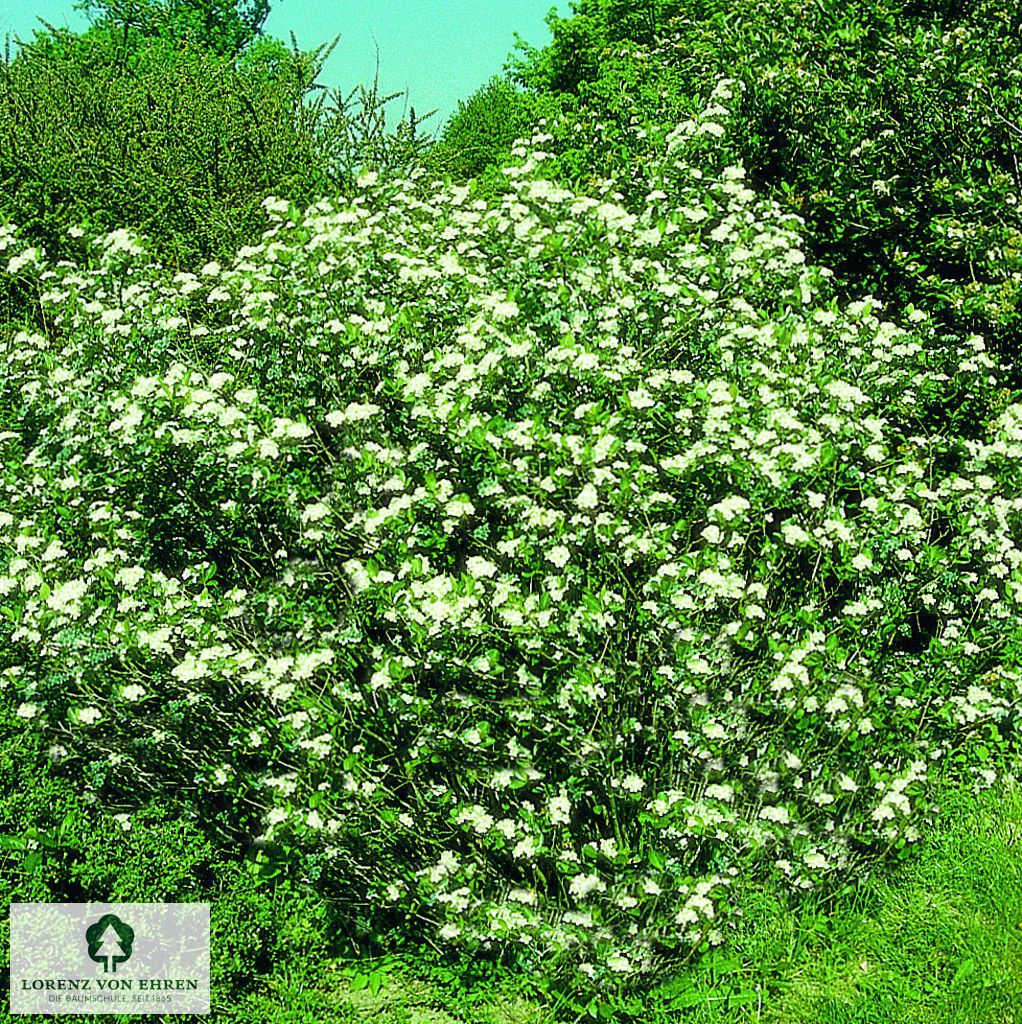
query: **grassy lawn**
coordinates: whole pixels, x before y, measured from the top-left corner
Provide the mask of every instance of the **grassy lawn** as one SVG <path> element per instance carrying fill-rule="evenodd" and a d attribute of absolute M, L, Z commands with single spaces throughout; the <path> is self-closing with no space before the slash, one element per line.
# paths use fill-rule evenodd
<path fill-rule="evenodd" d="M 885 876 L 866 880 L 828 906 L 810 899 L 795 913 L 780 900 L 762 897 L 722 960 L 695 968 L 691 976 L 650 999 L 636 1019 L 652 1022 L 811 1024 L 1010 1024 L 1022 1017 L 1022 793 L 1014 788 L 1009 792 L 945 796 L 945 815 L 913 859 Z M 306 975 L 272 976 L 261 993 L 224 1018 L 238 1020 L 369 1022 L 383 1024 L 546 1024 L 559 1018 L 549 1006 L 517 989 L 515 978 L 497 974 L 472 979 L 433 964 L 397 961 L 382 965 L 383 985 L 374 993 L 366 986 L 352 992 L 353 967 L 331 963 L 315 981 Z M 616 1019 L 627 1020 L 635 1000 L 620 999 Z M 362 964 L 359 972 L 367 979 L 373 964 Z"/>
<path fill-rule="evenodd" d="M 829 920 L 810 911 L 799 917 L 779 913 L 771 920 L 767 907 L 742 947 L 743 959 L 760 966 L 766 984 L 778 979 L 760 1014 L 707 1014 L 707 1019 L 860 1024 L 907 1022 L 1012 1022 L 1022 1018 L 1022 864 L 1018 842 L 1022 825 L 1022 800 L 1017 789 L 1005 794 L 989 794 L 975 801 L 963 796 L 953 803 L 946 823 L 927 844 L 920 858 L 884 879 L 863 885 L 857 893 L 837 903 Z"/>

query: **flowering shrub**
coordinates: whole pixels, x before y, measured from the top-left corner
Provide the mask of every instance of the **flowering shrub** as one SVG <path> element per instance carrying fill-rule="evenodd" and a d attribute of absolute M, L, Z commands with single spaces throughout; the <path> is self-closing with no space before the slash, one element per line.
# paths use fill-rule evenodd
<path fill-rule="evenodd" d="M 230 266 L 177 274 L 150 263 L 140 242 L 122 231 L 97 239 L 90 264 L 50 266 L 9 228 L 0 240 L 9 274 L 38 285 L 45 331 L 7 331 L 2 395 L 4 692 L 28 727 L 52 736 L 51 755 L 111 798 L 157 789 L 238 808 L 239 831 L 253 825 L 266 845 L 317 851 L 325 878 L 347 900 L 471 948 L 515 950 L 524 962 L 580 973 L 596 985 L 655 970 L 725 937 L 749 886 L 778 875 L 798 891 L 828 882 L 916 838 L 935 772 L 989 786 L 1017 734 L 1022 405 L 1012 403 L 980 338 L 941 338 L 918 309 L 897 326 L 870 297 L 839 308 L 823 270 L 805 263 L 798 218 L 757 197 L 715 143 L 729 130 L 735 89 L 722 81 L 697 117 L 651 139 L 644 209 L 630 213 L 610 179 L 593 195 L 574 194 L 544 178 L 546 134 L 516 149 L 506 195 L 490 203 L 423 177 L 360 180 L 358 195 L 301 210 L 268 198 L 273 227 Z"/>

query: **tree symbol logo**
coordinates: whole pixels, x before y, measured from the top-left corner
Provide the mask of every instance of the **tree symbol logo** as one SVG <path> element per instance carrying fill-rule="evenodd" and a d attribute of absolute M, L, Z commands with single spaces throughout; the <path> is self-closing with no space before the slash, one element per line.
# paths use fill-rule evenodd
<path fill-rule="evenodd" d="M 104 973 L 116 972 L 116 964 L 126 962 L 131 956 L 134 933 L 132 928 L 123 922 L 115 914 L 106 914 L 85 930 L 89 956 L 93 961 L 104 964 Z"/>

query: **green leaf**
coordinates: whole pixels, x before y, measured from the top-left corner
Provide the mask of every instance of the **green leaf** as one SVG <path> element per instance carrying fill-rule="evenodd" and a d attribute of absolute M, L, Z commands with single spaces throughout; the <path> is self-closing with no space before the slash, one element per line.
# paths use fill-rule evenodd
<path fill-rule="evenodd" d="M 720 975 L 732 973 L 739 971 L 741 967 L 741 962 L 736 958 L 721 958 L 713 961 L 711 967 L 716 975 Z"/>
<path fill-rule="evenodd" d="M 670 1008 L 675 1009 L 684 1009 L 689 1008 L 706 1003 L 706 997 L 704 993 L 694 987 L 691 991 L 682 993 L 674 997 L 670 1003 Z"/>
<path fill-rule="evenodd" d="M 729 1009 L 737 1008 L 743 1006 L 747 1006 L 757 1002 L 759 995 L 756 991 L 745 992 L 730 994 L 727 1001 Z"/>
<path fill-rule="evenodd" d="M 970 958 L 962 962 L 953 978 L 952 987 L 961 981 L 974 975 L 976 970 L 976 964 L 974 960 Z"/>

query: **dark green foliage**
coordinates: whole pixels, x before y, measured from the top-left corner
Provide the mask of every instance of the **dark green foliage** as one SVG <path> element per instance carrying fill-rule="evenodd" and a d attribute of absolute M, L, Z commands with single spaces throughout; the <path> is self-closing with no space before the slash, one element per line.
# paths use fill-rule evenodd
<path fill-rule="evenodd" d="M 1018 200 L 1017 133 L 1011 112 L 1019 108 L 1022 47 L 1008 31 L 1007 14 L 984 2 L 954 13 L 939 10 L 913 13 L 909 5 L 892 3 L 860 10 L 797 8 L 784 12 L 793 29 L 772 43 L 768 62 L 756 52 L 768 37 L 739 35 L 731 46 L 743 55 L 741 71 L 749 87 L 744 131 L 738 138 L 741 156 L 758 182 L 792 204 L 804 216 L 816 259 L 834 267 L 852 291 L 872 290 L 886 300 L 943 310 L 951 327 L 987 333 L 1013 351 L 1017 346 L 1021 224 Z"/>
<path fill-rule="evenodd" d="M 458 109 L 447 124 L 439 141 L 429 153 L 429 165 L 442 173 L 449 173 L 457 181 L 478 176 L 487 166 L 507 163 L 514 140 L 522 137 L 529 138 L 540 118 L 557 116 L 568 106 L 561 97 L 522 90 L 506 79 L 494 77 L 467 100 L 459 102 Z"/>
<path fill-rule="evenodd" d="M 236 56 L 258 36 L 269 12 L 270 0 L 157 0 L 84 0 L 78 6 L 91 14 L 96 24 L 107 27 L 135 30 L 147 37 L 157 36 L 184 42 L 224 55 Z"/>
<path fill-rule="evenodd" d="M 731 8 L 716 0 L 576 0 L 570 3 L 572 15 L 566 18 L 558 16 L 555 9 L 550 11 L 546 19 L 552 38 L 551 43 L 542 49 L 534 48 L 516 34 L 516 54 L 512 56 L 507 67 L 515 81 L 541 91 L 579 93 L 584 83 L 595 81 L 603 73 L 606 60 L 616 45 L 624 42 L 653 45 L 661 34 L 670 28 L 674 19 L 681 16 L 696 21 L 704 19 L 717 9 L 726 10 Z"/>
<path fill-rule="evenodd" d="M 727 142 L 733 159 L 743 161 L 755 183 L 804 216 L 812 257 L 834 268 L 849 295 L 872 291 L 884 300 L 936 309 L 954 330 L 981 330 L 1008 352 L 1017 351 L 1022 277 L 1022 204 L 1018 154 L 1022 133 L 1022 46 L 1018 15 L 992 0 L 966 4 L 920 4 L 910 0 L 889 0 L 859 5 L 789 0 L 767 6 L 752 0 L 649 3 L 644 0 L 580 0 L 567 20 L 551 15 L 552 43 L 540 51 L 524 45 L 511 71 L 517 81 L 544 92 L 572 95 L 627 148 L 630 125 L 678 109 L 722 75 L 743 79 L 747 89 L 739 125 Z M 655 68 L 656 91 L 636 92 L 621 64 Z M 630 95 L 624 103 L 613 87 L 615 78 Z"/>
<path fill-rule="evenodd" d="M 516 35 L 517 47 L 523 57 L 511 59 L 510 68 L 516 81 L 528 87 L 555 92 L 577 93 L 580 83 L 594 79 L 599 72 L 600 59 L 606 39 L 605 28 L 595 19 L 583 13 L 571 19 L 560 19 L 553 10 L 546 19 L 553 38 L 552 44 L 542 50 L 536 50 Z"/>
<path fill-rule="evenodd" d="M 269 192 L 302 202 L 311 201 L 333 182 L 317 145 L 318 120 L 301 103 L 313 70 L 302 56 L 265 42 L 236 65 L 230 58 L 170 40 L 98 28 L 80 36 L 60 30 L 38 37 L 0 67 L 0 212 L 19 224 L 54 257 L 66 251 L 68 227 L 79 224 L 95 234 L 130 225 L 147 234 L 159 255 L 184 265 L 232 250 L 266 226 L 260 204 Z"/>
<path fill-rule="evenodd" d="M 462 105 L 429 155 L 431 166 L 460 180 L 477 177 L 480 197 L 500 191 L 507 185 L 501 169 L 510 156 L 510 146 L 517 137 L 528 141 L 537 130 L 544 137 L 542 149 L 557 156 L 552 173 L 575 188 L 590 192 L 597 182 L 612 176 L 633 204 L 641 204 L 646 191 L 640 188 L 632 195 L 632 179 L 638 180 L 644 159 L 672 126 L 692 113 L 696 105 L 684 88 L 683 72 L 650 59 L 637 60 L 630 54 L 606 49 L 592 78 L 575 83 L 573 92 L 548 91 L 542 88 L 519 88 L 522 77 L 494 79 Z"/>
<path fill-rule="evenodd" d="M 227 1004 L 258 988 L 263 975 L 319 961 L 335 950 L 329 943 L 330 907 L 299 874 L 267 877 L 241 848 L 226 849 L 211 838 L 208 821 L 198 817 L 187 805 L 155 804 L 131 811 L 128 830 L 110 813 L 118 808 L 101 807 L 85 774 L 52 761 L 37 732 L 27 730 L 5 705 L 0 711 L 0 912 L 6 918 L 10 902 L 209 902 L 211 906 L 211 980 L 217 1003 Z M 7 957 L 8 930 L 0 928 L 0 956 Z"/>

